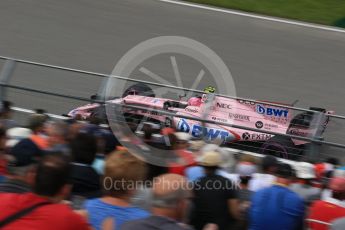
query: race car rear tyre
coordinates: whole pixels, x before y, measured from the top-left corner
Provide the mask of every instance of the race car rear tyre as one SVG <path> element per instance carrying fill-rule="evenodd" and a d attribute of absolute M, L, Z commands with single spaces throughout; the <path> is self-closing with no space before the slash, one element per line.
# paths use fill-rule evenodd
<path fill-rule="evenodd" d="M 147 84 L 141 83 L 137 83 L 127 88 L 124 92 L 122 96 L 123 97 L 125 97 L 129 95 L 138 95 L 142 96 L 155 97 L 155 95 L 151 87 L 150 88 Z"/>
<path fill-rule="evenodd" d="M 260 153 L 266 155 L 272 155 L 281 158 L 295 160 L 299 159 L 301 155 L 302 156 L 303 152 L 303 148 L 300 147 L 295 145 L 291 139 L 291 138 L 283 136 L 274 136 L 263 144 L 260 149 Z"/>

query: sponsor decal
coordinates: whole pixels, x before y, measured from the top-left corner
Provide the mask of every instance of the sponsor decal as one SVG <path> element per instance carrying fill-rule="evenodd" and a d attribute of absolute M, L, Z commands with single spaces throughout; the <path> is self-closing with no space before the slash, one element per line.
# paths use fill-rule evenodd
<path fill-rule="evenodd" d="M 245 140 L 263 141 L 269 140 L 269 139 L 273 136 L 269 134 L 265 134 L 255 133 L 251 134 L 247 132 L 246 132 L 242 134 L 242 139 Z"/>
<path fill-rule="evenodd" d="M 155 99 L 151 102 L 156 103 L 160 102 L 160 100 L 159 99 Z"/>
<path fill-rule="evenodd" d="M 250 121 L 250 117 L 246 115 L 231 113 L 229 113 L 229 118 L 234 120 L 245 121 Z"/>
<path fill-rule="evenodd" d="M 216 105 L 218 108 L 231 109 L 232 109 L 232 105 L 228 104 L 222 103 L 217 102 Z"/>
<path fill-rule="evenodd" d="M 259 129 L 263 128 L 264 124 L 262 123 L 264 122 L 258 121 L 255 123 L 255 127 L 258 129 Z"/>
<path fill-rule="evenodd" d="M 290 134 L 298 136 L 307 136 L 309 133 L 299 129 L 293 128 L 289 130 L 289 134 Z"/>
<path fill-rule="evenodd" d="M 266 107 L 260 104 L 257 104 L 256 107 L 256 112 L 260 114 L 276 117 L 283 117 L 287 118 L 288 114 L 288 110 L 284 109 L 274 108 Z"/>
<path fill-rule="evenodd" d="M 186 107 L 185 110 L 187 112 L 194 113 L 198 113 L 199 111 L 195 108 L 190 108 Z"/>
<path fill-rule="evenodd" d="M 229 122 L 225 119 L 216 117 L 211 117 L 212 120 L 226 123 L 227 122 Z"/>
<path fill-rule="evenodd" d="M 269 124 L 265 123 L 264 126 L 265 129 L 269 130 L 278 128 L 278 125 L 274 124 Z"/>
<path fill-rule="evenodd" d="M 184 132 L 190 133 L 193 137 L 200 138 L 202 137 L 208 140 L 222 139 L 223 141 L 227 140 L 227 141 L 235 139 L 234 135 L 228 131 L 226 130 L 214 128 L 206 127 L 204 127 L 198 124 L 190 125 L 185 119 L 181 119 L 178 124 L 177 127 L 178 130 Z"/>
<path fill-rule="evenodd" d="M 145 114 L 154 115 L 159 115 L 159 112 L 157 111 L 141 110 L 141 113 Z"/>
<path fill-rule="evenodd" d="M 243 100 L 239 100 L 237 101 L 241 104 L 251 105 L 255 105 L 256 103 L 252 101 Z"/>

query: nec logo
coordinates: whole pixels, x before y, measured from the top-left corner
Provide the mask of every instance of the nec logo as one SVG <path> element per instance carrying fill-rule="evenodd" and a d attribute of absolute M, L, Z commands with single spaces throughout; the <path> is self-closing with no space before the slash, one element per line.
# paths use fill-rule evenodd
<path fill-rule="evenodd" d="M 233 107 L 229 104 L 226 104 L 217 102 L 216 106 L 217 104 L 217 107 L 221 108 L 230 109 Z"/>
<path fill-rule="evenodd" d="M 256 106 L 256 112 L 260 114 L 271 116 L 279 117 L 283 117 L 287 118 L 288 114 L 288 110 L 275 108 L 264 107 L 263 105 L 259 104 L 257 105 Z"/>
<path fill-rule="evenodd" d="M 235 139 L 235 136 L 231 133 L 225 130 L 207 127 L 202 126 L 197 124 L 191 125 L 184 119 L 181 119 L 178 124 L 177 127 L 178 130 L 183 132 L 190 133 L 193 137 L 200 138 L 204 138 L 207 140 L 211 140 L 220 139 L 224 141 L 230 141 Z"/>

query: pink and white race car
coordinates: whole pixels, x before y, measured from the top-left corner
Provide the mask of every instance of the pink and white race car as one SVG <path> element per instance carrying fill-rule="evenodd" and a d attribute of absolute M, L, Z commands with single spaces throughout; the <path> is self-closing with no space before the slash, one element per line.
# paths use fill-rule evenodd
<path fill-rule="evenodd" d="M 97 117 L 102 119 L 106 119 L 105 104 L 118 105 L 123 105 L 122 112 L 127 122 L 138 123 L 145 117 L 145 120 L 159 124 L 162 128 L 169 126 L 181 131 L 189 133 L 192 137 L 212 141 L 216 140 L 220 141 L 224 144 L 228 144 L 242 142 L 260 143 L 260 152 L 265 154 L 269 153 L 284 158 L 294 158 L 294 156 L 302 154 L 305 147 L 309 142 L 278 135 L 280 134 L 288 134 L 310 138 L 321 137 L 329 121 L 329 117 L 325 114 L 333 113 L 320 108 L 310 108 L 310 111 L 301 112 L 295 115 L 295 110 L 287 106 L 263 102 L 245 100 L 220 96 L 206 93 L 198 97 L 193 97 L 187 101 L 177 100 L 173 100 L 155 97 L 152 89 L 140 83 L 131 87 L 125 91 L 121 98 L 117 98 L 112 100 L 107 100 L 104 104 L 98 103 L 93 103 L 74 109 L 68 113 L 68 116 L 81 119 L 88 119 L 92 117 Z M 193 118 L 211 121 L 211 123 L 191 119 Z M 139 107 L 141 108 L 126 107 L 126 105 Z M 201 102 L 195 103 L 196 98 Z M 160 111 L 164 111 L 163 115 Z"/>

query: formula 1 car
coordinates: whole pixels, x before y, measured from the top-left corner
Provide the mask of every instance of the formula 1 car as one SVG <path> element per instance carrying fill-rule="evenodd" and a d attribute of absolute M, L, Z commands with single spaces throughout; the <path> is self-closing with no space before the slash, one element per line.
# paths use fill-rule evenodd
<path fill-rule="evenodd" d="M 106 100 L 104 104 L 98 103 L 93 103 L 74 109 L 68 113 L 68 116 L 81 119 L 88 119 L 95 117 L 105 120 L 107 119 L 105 109 L 106 104 L 119 105 L 139 106 L 141 109 L 123 106 L 122 109 L 123 115 L 128 123 L 135 123 L 139 124 L 144 117 L 146 121 L 154 122 L 162 127 L 172 127 L 177 130 L 189 133 L 192 137 L 212 141 L 217 140 L 225 144 L 244 142 L 261 143 L 260 152 L 266 154 L 272 154 L 279 157 L 286 158 L 293 158 L 297 155 L 302 155 L 304 148 L 308 141 L 278 135 L 281 134 L 290 134 L 296 136 L 308 137 L 312 138 L 316 136 L 320 137 L 324 132 L 329 121 L 329 117 L 325 115 L 333 112 L 320 108 L 310 108 L 310 111 L 301 112 L 293 116 L 294 111 L 291 107 L 272 103 L 253 101 L 227 97 L 217 96 L 210 90 L 200 96 L 190 98 L 186 101 L 180 100 L 173 100 L 162 98 L 157 98 L 151 88 L 144 84 L 139 83 L 130 87 L 123 93 L 122 97 L 110 100 Z M 202 120 L 212 121 L 211 123 L 199 121 Z M 159 111 L 169 112 L 163 114 Z M 194 117 L 201 120 L 193 120 Z"/>

